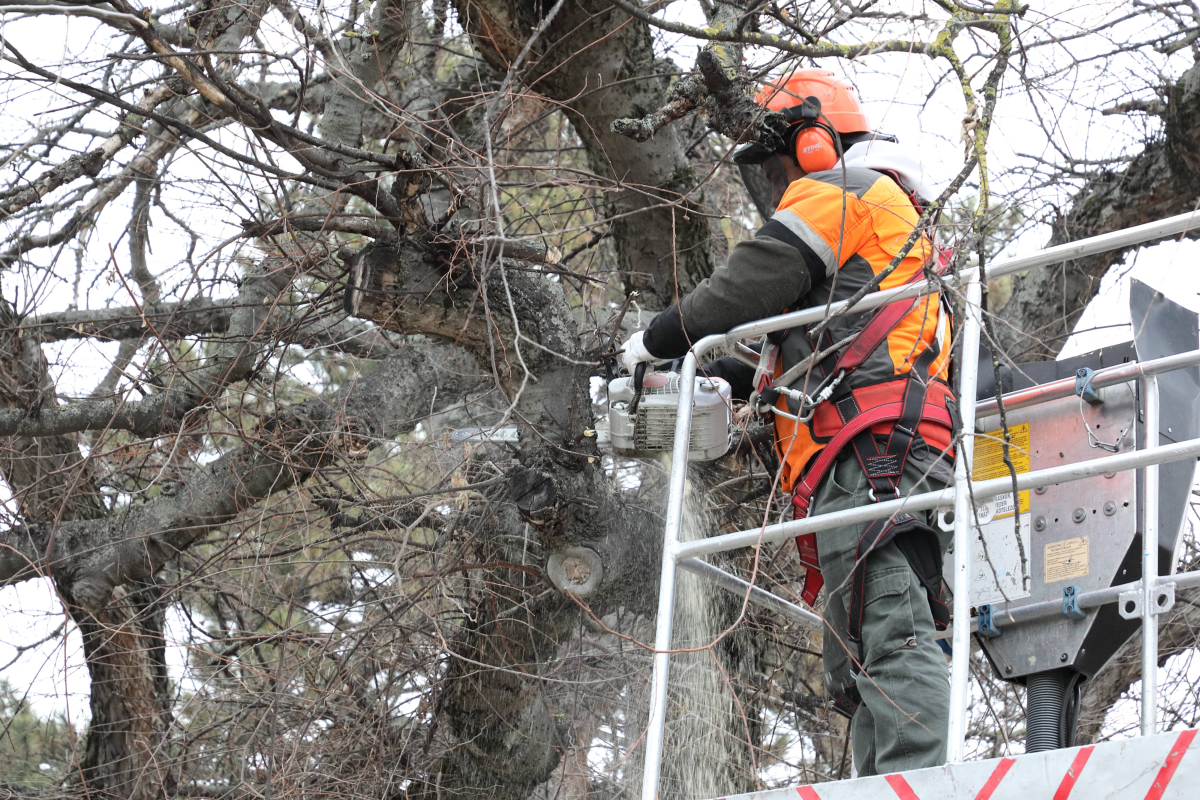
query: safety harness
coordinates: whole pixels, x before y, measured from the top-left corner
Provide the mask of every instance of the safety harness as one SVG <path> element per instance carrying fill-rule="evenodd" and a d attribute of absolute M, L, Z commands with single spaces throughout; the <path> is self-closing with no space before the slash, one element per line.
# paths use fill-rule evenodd
<path fill-rule="evenodd" d="M 794 519 L 807 518 L 813 494 L 846 446 L 850 446 L 871 486 L 869 495 L 876 503 L 900 498 L 899 484 L 907 460 L 915 445 L 928 451 L 930 444 L 919 430 L 933 426 L 945 429 L 947 442 L 943 449 L 952 455 L 949 445 L 953 430 L 952 397 L 945 384 L 905 377 L 899 401 L 883 402 L 863 409 L 855 392 L 829 404 L 841 427 L 821 451 L 796 486 L 792 499 Z M 925 523 L 904 512 L 871 522 L 859 538 L 852 581 L 848 636 L 860 647 L 866 555 L 904 533 L 921 533 L 922 548 L 906 543 L 901 547 L 929 596 L 935 623 L 941 631 L 949 623 L 949 611 L 944 601 L 940 548 L 936 536 Z M 807 569 L 801 597 L 813 605 L 824 581 L 819 565 L 815 532 L 795 537 L 803 564 Z M 914 363 L 912 373 L 928 368 L 935 359 L 928 349 Z M 876 437 L 880 427 L 890 423 L 890 432 L 882 449 Z"/>
<path fill-rule="evenodd" d="M 771 385 L 777 346 L 768 345 L 760 360 L 759 397 L 773 405 L 781 394 L 802 401 L 796 420 L 809 425 L 814 438 L 832 437 L 807 467 L 795 487 L 792 501 L 795 519 L 805 519 L 818 486 L 846 448 L 851 448 L 870 484 L 869 496 L 877 503 L 900 498 L 900 480 L 910 454 L 934 448 L 953 457 L 954 399 L 946 383 L 928 376 L 937 355 L 927 347 L 914 362 L 908 374 L 886 382 L 851 390 L 839 399 L 831 399 L 834 390 L 862 365 L 922 299 L 896 301 L 881 307 L 847 345 L 827 344 L 840 352 L 832 369 L 824 372 L 829 378 L 810 396 Z M 944 631 L 949 621 L 949 609 L 945 601 L 941 551 L 937 536 L 925 522 L 905 512 L 868 523 L 858 542 L 854 569 L 851 577 L 848 638 L 858 649 L 855 673 L 863 662 L 862 627 L 866 578 L 866 556 L 894 540 L 926 590 L 936 629 Z M 801 562 L 807 569 L 801 597 L 812 606 L 823 584 L 815 532 L 795 537 Z M 835 701 L 835 708 L 850 717 L 861 700 L 853 686 Z M 934 270 L 940 274 L 949 265 L 950 252 L 939 250 Z M 908 283 L 920 281 L 924 273 L 917 273 Z"/>

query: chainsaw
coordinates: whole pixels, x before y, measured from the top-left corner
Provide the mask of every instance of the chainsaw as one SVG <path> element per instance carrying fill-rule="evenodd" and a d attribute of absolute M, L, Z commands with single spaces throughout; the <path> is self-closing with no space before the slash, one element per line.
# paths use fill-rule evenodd
<path fill-rule="evenodd" d="M 653 458 L 661 453 L 673 450 L 681 381 L 677 372 L 648 372 L 646 364 L 639 364 L 634 375 L 618 377 L 608 382 L 609 436 L 614 454 L 635 458 Z M 731 448 L 731 386 L 722 378 L 697 376 L 695 380 L 689 454 L 690 461 L 708 461 L 721 457 Z"/>
<path fill-rule="evenodd" d="M 606 402 L 608 413 L 596 421 L 597 442 L 601 449 L 629 458 L 650 460 L 673 451 L 681 382 L 681 376 L 675 370 L 653 371 L 647 363 L 639 364 L 632 375 L 619 375 L 617 342 L 621 321 L 635 294 L 630 295 L 616 317 L 612 333 L 598 354 L 605 365 Z M 732 388 L 727 381 L 719 377 L 698 375 L 694 380 L 692 420 L 689 447 L 689 460 L 695 462 L 716 460 L 730 450 L 733 435 L 732 414 Z M 498 429 L 465 428 L 452 431 L 451 440 L 457 442 L 517 443 L 519 437 L 517 427 L 509 426 Z"/>
<path fill-rule="evenodd" d="M 675 371 L 655 372 L 645 363 L 639 364 L 632 375 L 619 375 L 615 345 L 623 315 L 634 295 L 631 295 L 615 320 L 614 331 L 603 356 L 606 366 L 608 418 L 607 437 L 601 427 L 600 443 L 609 443 L 614 454 L 637 459 L 651 459 L 673 451 L 681 382 L 681 376 Z M 694 380 L 693 409 L 689 448 L 689 461 L 709 461 L 720 457 L 730 450 L 732 436 L 732 390 L 727 381 L 716 377 L 697 376 Z"/>
<path fill-rule="evenodd" d="M 607 382 L 607 417 L 598 418 L 596 425 L 597 442 L 601 449 L 622 456 L 637 459 L 653 459 L 664 453 L 672 453 L 679 395 L 680 377 L 675 371 L 647 373 L 646 364 L 641 364 L 633 376 L 617 376 Z M 731 386 L 722 378 L 698 376 L 695 380 L 689 461 L 709 461 L 723 456 L 731 447 Z M 450 441 L 457 442 L 516 444 L 520 440 L 516 426 L 506 426 L 497 429 L 465 428 L 454 430 L 450 435 Z"/>

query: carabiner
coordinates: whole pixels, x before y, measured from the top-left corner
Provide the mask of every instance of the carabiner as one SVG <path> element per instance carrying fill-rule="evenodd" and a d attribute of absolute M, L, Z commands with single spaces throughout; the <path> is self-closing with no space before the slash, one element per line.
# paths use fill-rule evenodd
<path fill-rule="evenodd" d="M 845 377 L 845 370 L 841 370 L 832 380 L 818 388 L 814 396 L 812 403 L 814 407 L 828 400 L 832 395 L 834 391 Z"/>

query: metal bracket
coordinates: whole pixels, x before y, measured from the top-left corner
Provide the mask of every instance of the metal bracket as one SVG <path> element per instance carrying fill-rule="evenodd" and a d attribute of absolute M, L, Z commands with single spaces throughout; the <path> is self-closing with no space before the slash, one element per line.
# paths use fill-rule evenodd
<path fill-rule="evenodd" d="M 978 633 L 985 638 L 997 638 L 1003 633 L 996 625 L 993 618 L 993 608 L 991 604 L 982 604 L 977 607 Z"/>
<path fill-rule="evenodd" d="M 1118 610 L 1121 617 L 1128 620 L 1140 619 L 1142 615 L 1142 592 L 1140 588 L 1120 593 L 1118 600 Z"/>
<path fill-rule="evenodd" d="M 1121 593 L 1118 599 L 1118 612 L 1125 619 L 1140 619 L 1142 615 L 1142 591 L 1140 587 L 1133 590 Z M 1154 605 L 1150 613 L 1157 615 L 1169 611 L 1175 603 L 1175 590 L 1176 586 L 1174 582 L 1165 582 L 1154 585 Z"/>
<path fill-rule="evenodd" d="M 1078 597 L 1079 593 L 1078 588 L 1074 585 L 1070 585 L 1063 588 L 1062 613 L 1067 617 L 1073 619 L 1085 619 L 1087 615 L 1085 611 L 1080 608 L 1078 604 Z"/>
<path fill-rule="evenodd" d="M 1175 603 L 1175 594 L 1176 584 L 1173 582 L 1156 583 L 1155 590 L 1155 606 L 1151 612 L 1155 614 L 1161 614 L 1170 610 Z"/>
<path fill-rule="evenodd" d="M 1097 391 L 1092 385 L 1092 380 L 1095 374 L 1093 369 L 1086 367 L 1081 367 L 1076 373 L 1075 394 L 1087 402 L 1092 405 L 1097 405 L 1103 402 Z"/>

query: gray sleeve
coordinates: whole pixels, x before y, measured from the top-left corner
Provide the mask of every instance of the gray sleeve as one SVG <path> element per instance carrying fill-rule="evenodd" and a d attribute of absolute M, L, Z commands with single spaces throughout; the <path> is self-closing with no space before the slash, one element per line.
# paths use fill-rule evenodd
<path fill-rule="evenodd" d="M 643 341 L 650 352 L 660 358 L 674 358 L 685 354 L 693 342 L 710 334 L 723 333 L 738 325 L 783 313 L 812 287 L 806 256 L 792 243 L 774 235 L 767 225 L 754 239 L 737 243 L 724 266 L 718 269 L 675 307 L 667 310 L 653 320 Z"/>

